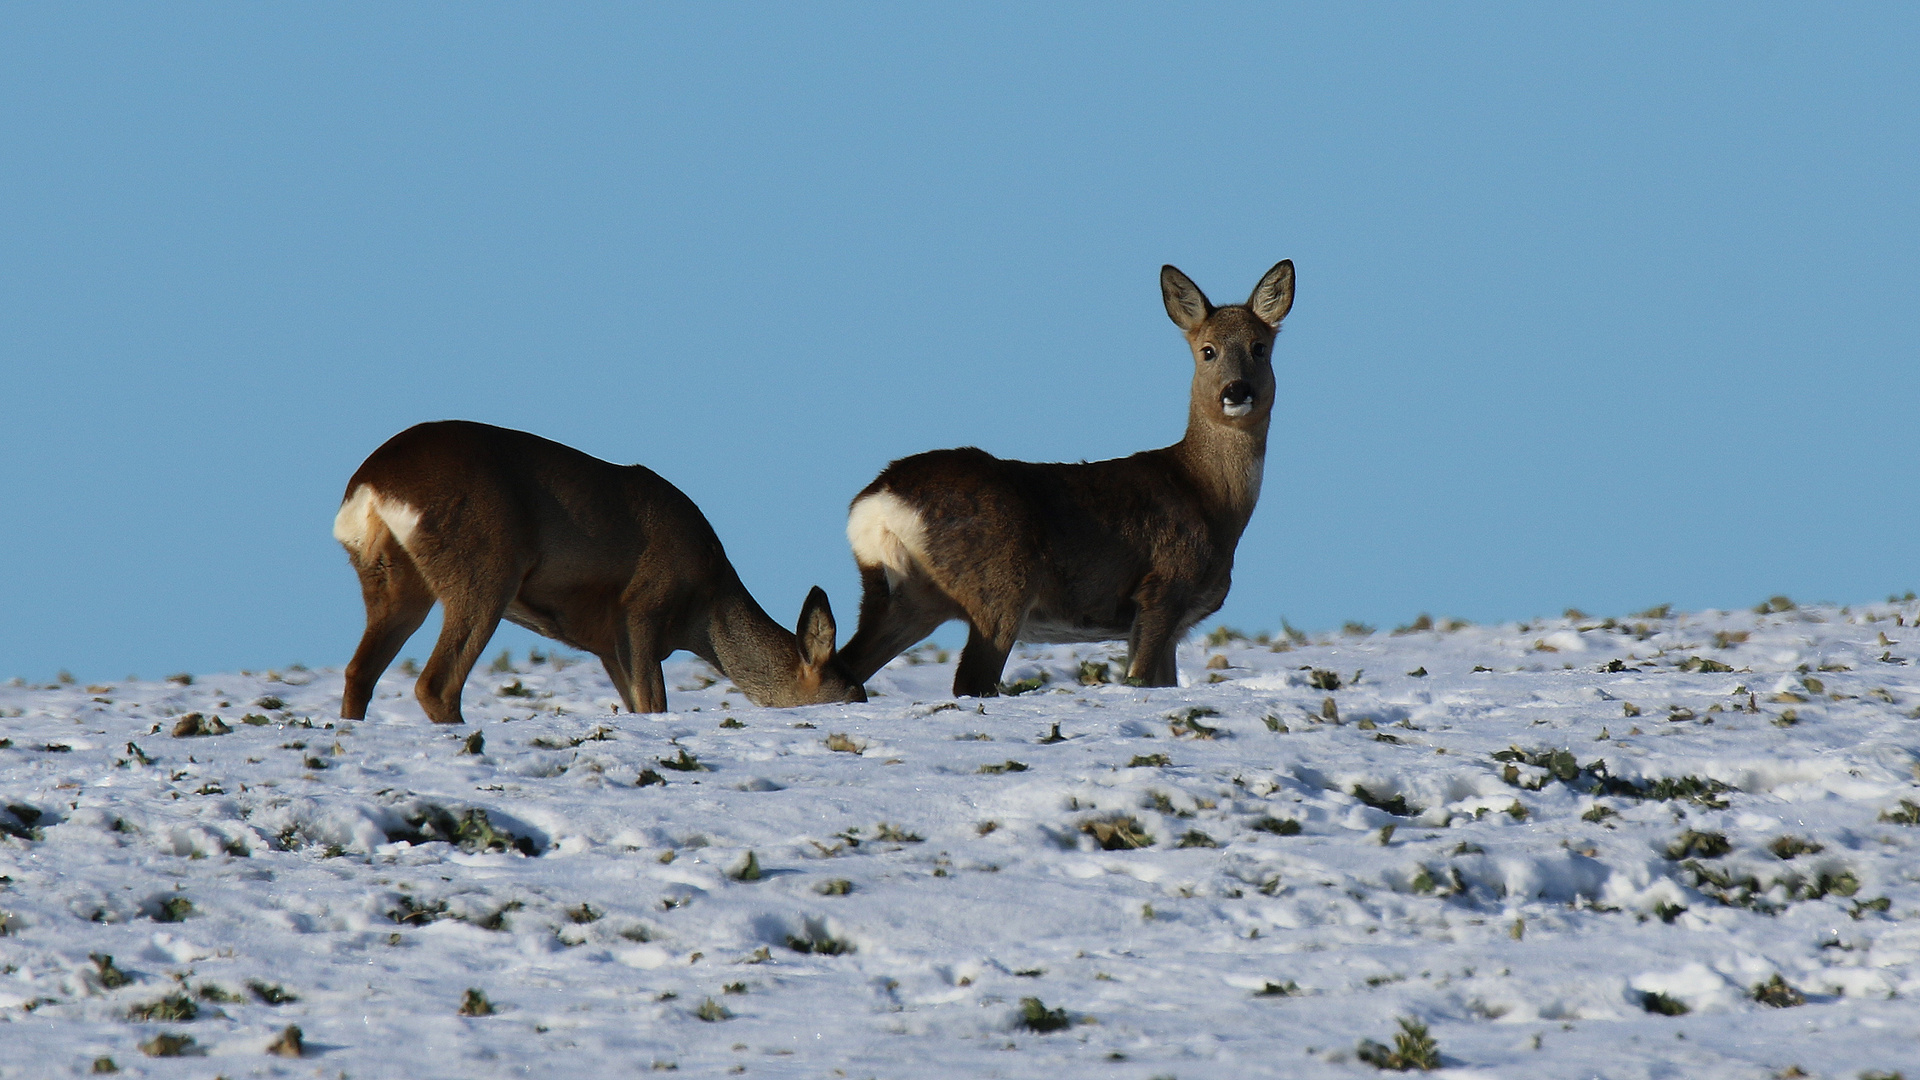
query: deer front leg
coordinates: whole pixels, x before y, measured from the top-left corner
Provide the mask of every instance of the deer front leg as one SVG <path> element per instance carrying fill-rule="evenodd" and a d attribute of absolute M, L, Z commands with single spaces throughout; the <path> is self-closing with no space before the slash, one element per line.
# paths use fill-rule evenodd
<path fill-rule="evenodd" d="M 629 710 L 636 713 L 662 713 L 668 710 L 661 662 L 663 651 L 659 644 L 657 630 L 650 618 L 637 614 L 629 617 L 624 638 L 624 654 L 621 659 L 625 668 L 626 681 L 621 684 L 623 698 Z"/>
<path fill-rule="evenodd" d="M 603 667 L 621 700 L 621 704 L 630 712 L 637 712 L 632 699 L 631 681 L 627 659 L 625 634 L 621 634 L 614 650 L 599 656 Z"/>
<path fill-rule="evenodd" d="M 1178 681 L 1176 650 L 1181 630 L 1175 605 L 1171 603 L 1165 588 L 1157 579 L 1150 577 L 1136 594 L 1136 615 L 1130 630 L 1127 683 L 1140 686 L 1176 686 Z"/>

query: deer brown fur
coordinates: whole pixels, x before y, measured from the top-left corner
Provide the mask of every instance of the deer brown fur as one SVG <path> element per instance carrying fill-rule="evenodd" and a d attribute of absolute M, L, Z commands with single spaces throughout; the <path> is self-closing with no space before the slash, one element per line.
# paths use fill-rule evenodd
<path fill-rule="evenodd" d="M 438 600 L 443 606 L 442 633 L 415 687 L 418 700 L 435 723 L 460 723 L 463 685 L 502 618 L 599 657 L 629 711 L 660 712 L 667 708 L 661 661 L 674 650 L 689 650 L 715 666 L 757 704 L 776 707 L 866 699 L 857 681 L 847 679 L 834 654 L 835 626 L 826 594 L 814 587 L 801 610 L 797 635 L 774 623 L 746 590 L 705 516 L 682 492 L 643 465 L 615 465 L 532 434 L 472 422 L 446 421 L 415 425 L 388 440 L 361 465 L 348 484 L 334 528 L 360 579 L 368 627 L 346 671 L 342 718 L 363 719 L 377 680 Z"/>
<path fill-rule="evenodd" d="M 1167 313 L 1186 336 L 1194 361 L 1187 431 L 1178 444 L 1117 459 L 1078 464 L 1007 461 L 970 447 L 924 453 L 893 462 L 852 501 L 847 531 L 864 584 L 858 629 L 840 654 L 848 676 L 860 682 L 948 619 L 965 619 L 970 632 L 952 684 L 955 695 L 992 696 L 1015 641 L 1078 642 L 1125 638 L 1129 644 L 1126 678 L 1144 686 L 1176 684 L 1175 646 L 1193 625 L 1219 608 L 1228 592 L 1234 552 L 1259 496 L 1275 386 L 1270 357 L 1272 342 L 1293 301 L 1294 269 L 1283 260 L 1264 275 L 1246 303 L 1215 308 L 1192 281 L 1173 266 L 1162 267 L 1161 282 Z"/>

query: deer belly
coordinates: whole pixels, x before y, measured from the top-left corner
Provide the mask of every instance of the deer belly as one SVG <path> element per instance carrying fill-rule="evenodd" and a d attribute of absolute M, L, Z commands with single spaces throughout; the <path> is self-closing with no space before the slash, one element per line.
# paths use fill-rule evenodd
<path fill-rule="evenodd" d="M 1104 624 L 1099 620 L 1063 620 L 1038 612 L 1028 614 L 1017 637 L 1025 642 L 1056 644 L 1079 643 L 1127 639 L 1131 629 L 1130 625 L 1113 626 Z"/>

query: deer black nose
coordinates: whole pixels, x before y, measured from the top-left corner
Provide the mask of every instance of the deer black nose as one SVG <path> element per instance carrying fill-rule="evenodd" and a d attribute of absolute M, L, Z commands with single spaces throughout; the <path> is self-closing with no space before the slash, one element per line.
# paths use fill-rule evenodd
<path fill-rule="evenodd" d="M 1254 390 L 1246 380 L 1233 380 L 1222 389 L 1221 396 L 1223 411 L 1227 416 L 1236 418 L 1247 415 L 1253 410 Z"/>

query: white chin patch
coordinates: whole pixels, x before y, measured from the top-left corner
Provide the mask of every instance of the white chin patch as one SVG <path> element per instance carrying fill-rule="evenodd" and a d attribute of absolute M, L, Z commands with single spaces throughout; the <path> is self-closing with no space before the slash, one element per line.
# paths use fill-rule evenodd
<path fill-rule="evenodd" d="M 1253 410 L 1253 405 L 1250 401 L 1237 404 L 1223 404 L 1223 411 L 1226 416 L 1235 418 L 1247 415 Z"/>

